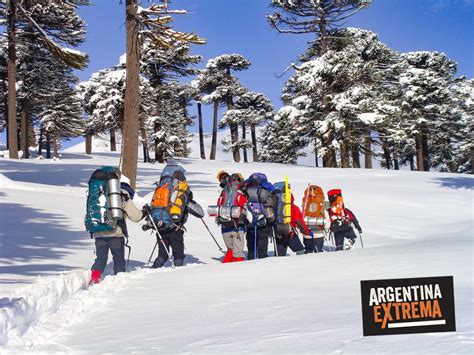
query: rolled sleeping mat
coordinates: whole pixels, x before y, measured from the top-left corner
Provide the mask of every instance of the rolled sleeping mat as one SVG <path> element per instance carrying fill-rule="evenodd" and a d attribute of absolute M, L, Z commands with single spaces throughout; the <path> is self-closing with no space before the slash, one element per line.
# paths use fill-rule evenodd
<path fill-rule="evenodd" d="M 109 207 L 111 215 L 113 219 L 119 220 L 123 219 L 123 208 L 121 194 L 120 181 L 118 177 L 114 176 L 112 178 L 108 179 L 107 184 L 108 189 Z"/>

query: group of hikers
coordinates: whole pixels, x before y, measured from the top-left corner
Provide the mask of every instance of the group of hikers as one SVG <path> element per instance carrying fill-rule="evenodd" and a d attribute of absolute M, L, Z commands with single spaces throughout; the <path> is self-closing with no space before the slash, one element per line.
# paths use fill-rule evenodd
<path fill-rule="evenodd" d="M 363 233 L 355 214 L 344 206 L 341 189 L 328 190 L 326 202 L 323 190 L 318 186 L 309 184 L 305 191 L 301 210 L 296 204 L 288 180 L 271 184 L 264 173 L 253 173 L 246 179 L 239 173 L 219 171 L 216 176 L 221 189 L 216 205 L 207 206 L 208 215 L 215 218 L 216 223 L 220 226 L 223 239 L 227 250 L 221 262 L 227 263 L 268 257 L 269 240 L 273 241 L 275 256 L 286 256 L 288 248 L 298 255 L 323 252 L 325 239 L 331 238 L 335 251 L 351 248 L 357 238 L 354 228 Z M 186 180 L 185 171 L 179 164 L 168 164 L 163 170 L 154 192 L 150 205 L 145 204 L 141 210 L 133 203 L 134 191 L 130 185 L 130 180 L 116 168 L 105 166 L 94 171 L 89 182 L 85 221 L 86 229 L 95 240 L 96 259 L 91 269 L 91 284 L 98 283 L 106 266 L 109 250 L 113 256 L 114 274 L 126 271 L 125 249 L 128 245 L 127 219 L 136 222 L 146 220 L 143 230 L 153 229 L 157 236 L 158 255 L 150 267 L 161 268 L 170 258 L 174 266 L 184 266 L 184 233 L 189 214 L 201 219 L 205 225 L 203 208 L 193 200 L 193 194 Z"/>

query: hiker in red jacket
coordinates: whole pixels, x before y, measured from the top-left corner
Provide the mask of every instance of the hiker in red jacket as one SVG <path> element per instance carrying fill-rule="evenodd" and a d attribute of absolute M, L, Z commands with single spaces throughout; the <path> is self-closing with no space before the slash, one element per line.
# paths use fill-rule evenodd
<path fill-rule="evenodd" d="M 310 236 L 312 233 L 309 229 L 304 221 L 302 213 L 299 207 L 294 204 L 294 197 L 292 193 L 291 198 L 291 219 L 290 223 L 291 229 L 290 233 L 283 235 L 278 233 L 276 239 L 277 252 L 278 256 L 286 256 L 288 247 L 294 252 L 298 255 L 304 254 L 304 247 L 299 238 L 297 231 L 298 230 L 304 235 Z"/>
<path fill-rule="evenodd" d="M 331 223 L 330 229 L 334 234 L 336 247 L 336 251 L 344 250 L 344 248 L 351 249 L 353 244 L 355 243 L 356 235 L 353 229 L 354 226 L 361 234 L 362 232 L 361 227 L 353 212 L 344 206 L 341 190 L 339 189 L 335 189 L 328 191 L 328 196 L 331 206 L 329 210 L 329 214 Z M 348 238 L 348 244 L 344 247 L 344 239 Z"/>
<path fill-rule="evenodd" d="M 223 263 L 245 261 L 244 254 L 246 224 L 245 211 L 247 199 L 240 189 L 243 182 L 243 178 L 241 174 L 237 173 L 230 175 L 218 174 L 220 185 L 223 188 L 217 202 L 217 206 L 219 206 L 219 214 L 216 221 L 221 225 L 221 230 L 224 242 L 227 248 L 227 251 L 223 259 Z"/>

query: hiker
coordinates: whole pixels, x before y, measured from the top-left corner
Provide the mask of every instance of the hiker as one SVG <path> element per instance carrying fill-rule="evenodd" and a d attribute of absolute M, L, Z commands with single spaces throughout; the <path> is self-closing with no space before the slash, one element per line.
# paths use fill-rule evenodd
<path fill-rule="evenodd" d="M 181 166 L 177 165 L 168 164 L 163 170 L 158 184 L 155 190 L 151 204 L 151 212 L 150 216 L 153 220 L 158 228 L 157 234 L 158 244 L 158 256 L 153 263 L 152 268 L 161 268 L 166 262 L 170 255 L 170 247 L 171 247 L 174 265 L 178 267 L 184 265 L 185 254 L 184 253 L 184 226 L 188 218 L 188 210 L 187 206 L 188 202 L 193 200 L 193 195 L 191 191 L 184 175 L 185 171 Z M 150 227 L 150 220 L 148 223 Z"/>
<path fill-rule="evenodd" d="M 326 209 L 325 203 L 324 193 L 321 187 L 309 184 L 305 190 L 302 205 L 303 218 L 307 226 L 314 233 L 311 235 L 305 235 L 303 239 L 305 247 L 305 253 L 313 253 L 322 252 L 323 250 L 325 238 L 330 228 L 330 220 L 329 215 Z"/>
<path fill-rule="evenodd" d="M 134 222 L 138 222 L 146 216 L 146 211 L 138 209 L 132 201 L 135 193 L 131 187 L 129 178 L 122 174 L 117 169 L 109 167 L 104 167 L 95 171 L 89 180 L 88 213 L 86 216 L 86 227 L 89 222 L 89 228 L 87 228 L 91 233 L 91 237 L 95 238 L 96 256 L 95 261 L 91 268 L 91 273 L 90 284 L 95 284 L 99 283 L 107 263 L 109 250 L 110 249 L 113 259 L 113 263 L 114 275 L 126 271 L 125 249 L 126 239 L 128 240 L 128 233 L 126 219 L 129 219 Z M 114 192 L 102 185 L 102 189 L 94 189 L 93 182 L 102 182 L 109 186 L 113 185 L 113 181 L 117 181 L 116 206 L 111 201 L 114 197 Z M 90 214 L 96 212 L 100 209 L 105 211 L 104 215 L 92 221 L 91 217 L 95 218 Z M 106 219 L 114 220 L 112 229 L 105 229 L 107 225 Z M 105 204 L 97 205 L 98 208 L 89 205 L 96 203 L 100 203 L 107 200 L 108 212 L 106 212 Z M 111 214 L 117 212 L 120 214 L 122 218 L 112 218 Z M 100 227 L 97 223 L 98 219 L 104 222 Z M 120 186 L 118 183 L 118 177 L 120 174 Z M 96 229 L 91 226 L 95 224 Z M 101 186 L 97 184 L 94 186 Z"/>
<path fill-rule="evenodd" d="M 330 218 L 327 210 L 323 210 L 322 214 L 324 215 L 322 225 L 317 227 L 307 224 L 312 234 L 303 236 L 303 241 L 305 248 L 305 254 L 323 252 L 324 244 L 326 236 L 330 228 Z"/>
<path fill-rule="evenodd" d="M 305 239 L 307 236 L 311 237 L 312 233 L 307 226 L 303 219 L 302 213 L 298 206 L 294 204 L 294 197 L 291 193 L 291 218 L 289 228 L 288 230 L 282 230 L 277 223 L 275 230 L 277 234 L 276 238 L 277 256 L 286 256 L 288 247 L 294 252 L 298 255 L 304 254 L 305 249 L 299 238 L 297 230 L 299 230 L 303 235 Z"/>
<path fill-rule="evenodd" d="M 347 249 L 351 249 L 355 242 L 356 237 L 357 237 L 353 229 L 354 226 L 361 234 L 362 232 L 361 227 L 353 212 L 346 208 L 345 208 L 342 196 L 342 193 L 340 189 L 334 189 L 327 192 L 330 204 L 329 214 L 331 223 L 330 228 L 334 235 L 336 247 L 336 251 L 344 250 L 344 242 L 345 238 L 348 239 Z"/>
<path fill-rule="evenodd" d="M 246 237 L 248 253 L 247 258 L 249 260 L 257 258 L 265 258 L 269 256 L 267 255 L 269 240 L 273 233 L 273 224 L 275 221 L 275 213 L 273 207 L 274 203 L 272 193 L 274 190 L 273 184 L 269 183 L 265 174 L 261 173 L 253 173 L 244 183 L 244 192 L 247 198 L 247 228 Z"/>
<path fill-rule="evenodd" d="M 230 176 L 226 173 L 219 172 L 217 176 L 221 187 L 223 188 L 217 202 L 217 212 L 216 221 L 221 227 L 221 231 L 224 242 L 227 248 L 227 251 L 223 259 L 223 263 L 244 261 L 245 257 L 244 253 L 246 225 L 245 208 L 246 210 L 247 199 L 244 194 L 240 191 L 243 182 L 243 178 L 241 174 L 235 173 Z"/>

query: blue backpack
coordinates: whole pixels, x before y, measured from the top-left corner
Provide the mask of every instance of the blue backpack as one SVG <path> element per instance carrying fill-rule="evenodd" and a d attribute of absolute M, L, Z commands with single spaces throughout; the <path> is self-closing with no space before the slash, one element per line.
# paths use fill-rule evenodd
<path fill-rule="evenodd" d="M 111 215 L 110 201 L 108 191 L 108 180 L 112 178 L 118 178 L 120 173 L 117 168 L 109 166 L 105 166 L 96 170 L 95 170 L 88 182 L 88 193 L 86 205 L 86 213 L 84 221 L 86 230 L 90 233 L 107 232 L 113 231 L 117 227 L 117 222 Z"/>

